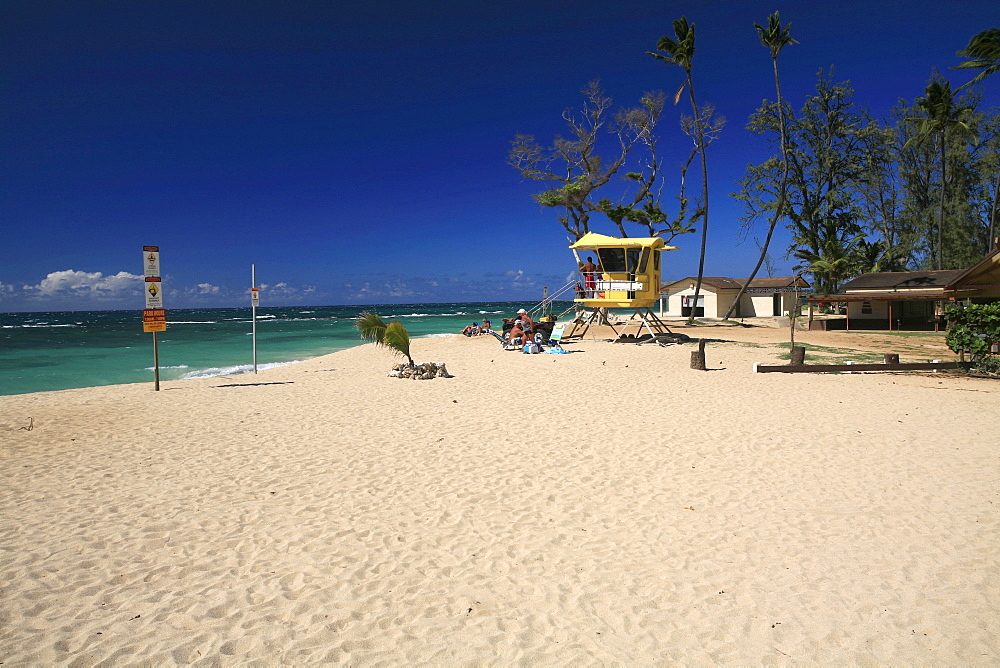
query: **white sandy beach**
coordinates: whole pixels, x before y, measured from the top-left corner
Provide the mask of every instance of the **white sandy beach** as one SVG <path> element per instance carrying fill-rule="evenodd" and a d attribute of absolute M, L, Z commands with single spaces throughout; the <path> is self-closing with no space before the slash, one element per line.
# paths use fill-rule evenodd
<path fill-rule="evenodd" d="M 1000 381 L 945 374 L 753 374 L 753 362 L 777 364 L 789 331 L 717 327 L 687 331 L 708 338 L 708 373 L 689 369 L 690 346 L 621 345 L 586 339 L 565 355 L 505 353 L 491 337 L 418 339 L 412 345 L 416 361 L 446 362 L 453 378 L 419 382 L 385 377 L 395 358 L 370 345 L 250 376 L 143 384 L 0 397 L 0 565 L 0 659 L 5 665 L 240 664 L 630 665 L 687 664 L 997 665 L 1000 661 L 1000 461 Z M 800 332 L 798 341 L 830 348 L 880 349 L 878 334 Z M 944 350 L 899 337 L 904 361 L 950 357 Z"/>

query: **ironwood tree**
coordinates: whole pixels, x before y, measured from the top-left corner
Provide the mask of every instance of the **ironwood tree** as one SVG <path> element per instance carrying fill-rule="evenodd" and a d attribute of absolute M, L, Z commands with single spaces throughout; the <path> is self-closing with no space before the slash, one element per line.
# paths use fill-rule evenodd
<path fill-rule="evenodd" d="M 811 274 L 818 291 L 833 291 L 854 269 L 853 251 L 864 232 L 857 194 L 865 160 L 864 138 L 876 129 L 854 106 L 853 91 L 848 82 L 836 83 L 821 69 L 814 94 L 809 96 L 797 114 L 782 114 L 777 103 L 767 102 L 752 115 L 747 126 L 750 131 L 774 143 L 781 143 L 783 117 L 786 129 L 784 158 L 772 157 L 759 164 L 750 164 L 733 197 L 743 203 L 745 214 L 741 217 L 746 229 L 762 216 L 784 217 L 793 236 L 786 253 L 802 261 L 795 269 Z M 779 209 L 781 183 L 785 183 L 784 207 Z M 784 177 L 785 160 L 788 168 L 787 181 Z"/>
<path fill-rule="evenodd" d="M 671 217 L 665 212 L 663 203 L 665 178 L 656 128 L 662 120 L 666 97 L 662 91 L 646 92 L 636 106 L 613 109 L 613 101 L 603 90 L 598 81 L 591 81 L 582 91 L 584 103 L 580 110 L 566 109 L 562 115 L 569 131 L 568 136 L 556 135 L 550 147 L 543 147 L 532 134 L 518 134 L 512 142 L 507 162 L 525 178 L 547 184 L 548 188 L 532 196 L 541 206 L 559 210 L 559 221 L 568 234 L 569 241 L 576 241 L 590 231 L 595 213 L 603 221 L 612 223 L 620 237 L 629 237 L 627 224 L 637 225 L 642 236 L 661 237 L 667 242 L 679 235 L 694 231 L 682 180 L 687 167 L 682 170 L 681 187 L 676 214 Z"/>
<path fill-rule="evenodd" d="M 996 110 L 984 111 L 979 108 L 981 93 L 968 91 L 956 100 L 951 100 L 952 113 L 960 107 L 959 126 L 952 126 L 946 121 L 932 123 L 927 110 L 929 102 L 927 96 L 909 104 L 901 103 L 892 111 L 897 139 L 895 155 L 900 202 L 899 225 L 912 239 L 914 267 L 951 269 L 967 268 L 983 257 L 991 248 L 998 194 L 997 172 L 1000 161 L 1000 115 Z M 938 79 L 936 74 L 926 90 Z"/>

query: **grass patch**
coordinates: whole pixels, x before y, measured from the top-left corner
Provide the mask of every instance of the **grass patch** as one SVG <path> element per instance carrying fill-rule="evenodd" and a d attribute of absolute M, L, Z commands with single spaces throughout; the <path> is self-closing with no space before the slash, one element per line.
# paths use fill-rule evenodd
<path fill-rule="evenodd" d="M 945 338 L 948 333 L 944 332 L 916 331 L 918 332 L 880 332 L 881 335 L 904 338 L 921 337 L 932 337 Z"/>
<path fill-rule="evenodd" d="M 827 355 L 819 356 L 806 354 L 803 360 L 807 363 L 810 361 L 826 364 L 844 364 L 848 361 L 852 361 L 856 363 L 883 363 L 884 358 L 881 354 L 871 353 L 863 353 L 852 350 L 849 354 L 843 355 Z M 790 352 L 780 354 L 778 358 L 784 360 L 790 360 L 791 356 Z"/>
<path fill-rule="evenodd" d="M 832 364 L 841 364 L 851 361 L 859 363 L 882 363 L 885 359 L 881 353 L 857 351 L 853 349 L 828 347 L 802 343 L 796 345 L 806 348 L 806 354 L 803 360 Z M 779 355 L 779 359 L 789 360 L 791 343 L 779 343 L 779 347 L 790 351 Z"/>
<path fill-rule="evenodd" d="M 805 348 L 808 353 L 810 351 L 829 354 L 862 354 L 855 350 L 847 348 L 837 348 L 804 343 L 797 343 L 796 346 Z M 788 349 L 792 346 L 790 342 L 784 342 L 777 344 L 780 347 Z"/>

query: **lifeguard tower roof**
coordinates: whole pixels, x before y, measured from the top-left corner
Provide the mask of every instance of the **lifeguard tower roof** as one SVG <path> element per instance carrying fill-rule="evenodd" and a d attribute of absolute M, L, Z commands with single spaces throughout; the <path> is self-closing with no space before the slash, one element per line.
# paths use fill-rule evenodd
<path fill-rule="evenodd" d="M 661 237 L 648 237 L 620 238 L 603 235 L 592 232 L 588 232 L 569 247 L 575 250 L 595 250 L 599 248 L 623 248 L 627 247 L 632 248 L 639 247 L 657 250 L 677 250 L 677 247 L 667 246 Z"/>

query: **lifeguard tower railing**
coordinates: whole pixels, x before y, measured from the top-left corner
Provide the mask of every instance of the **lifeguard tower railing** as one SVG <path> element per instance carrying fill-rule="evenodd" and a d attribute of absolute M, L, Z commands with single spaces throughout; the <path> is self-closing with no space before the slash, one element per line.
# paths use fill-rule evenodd
<path fill-rule="evenodd" d="M 579 278 L 574 278 L 565 284 L 550 293 L 546 287 L 542 300 L 536 304 L 526 309 L 531 317 L 536 320 L 544 316 L 551 315 L 553 303 L 557 301 L 572 301 L 576 294 L 576 285 L 582 285 L 582 273 Z M 576 305 L 574 304 L 555 315 L 558 318 L 575 309 Z"/>
<path fill-rule="evenodd" d="M 585 275 L 581 272 L 577 272 L 572 279 L 565 284 L 550 293 L 547 288 L 541 301 L 526 309 L 530 315 L 534 318 L 552 314 L 554 302 L 561 301 L 566 302 L 582 296 L 593 298 L 599 294 L 612 291 L 636 292 L 644 290 L 645 283 L 638 281 L 599 279 L 593 282 L 593 287 L 589 290 L 585 288 Z M 571 311 L 580 310 L 581 306 L 575 303 L 556 315 L 560 317 Z"/>

